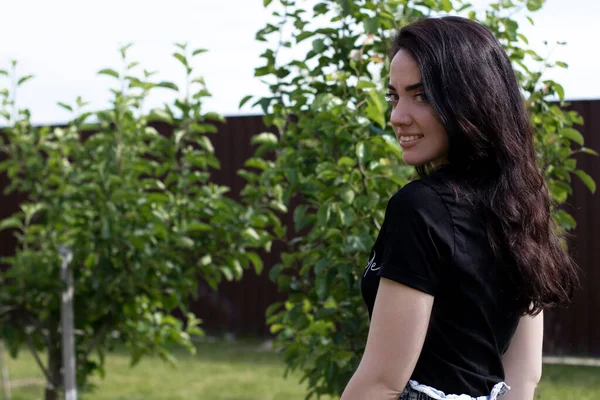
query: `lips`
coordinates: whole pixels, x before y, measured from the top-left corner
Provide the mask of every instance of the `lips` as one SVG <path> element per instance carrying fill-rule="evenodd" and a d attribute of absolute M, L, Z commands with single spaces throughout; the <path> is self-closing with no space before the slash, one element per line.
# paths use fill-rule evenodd
<path fill-rule="evenodd" d="M 424 137 L 424 135 L 399 135 L 399 143 L 401 147 L 405 149 L 413 146 L 419 143 Z"/>

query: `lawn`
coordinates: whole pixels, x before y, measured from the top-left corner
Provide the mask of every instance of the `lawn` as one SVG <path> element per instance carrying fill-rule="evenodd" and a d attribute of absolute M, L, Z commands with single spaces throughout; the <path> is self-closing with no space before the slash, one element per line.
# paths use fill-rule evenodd
<path fill-rule="evenodd" d="M 283 378 L 284 365 L 281 356 L 272 352 L 260 350 L 260 342 L 233 342 L 219 341 L 212 343 L 200 343 L 196 357 L 178 353 L 178 368 L 173 368 L 154 358 L 145 359 L 132 370 L 129 366 L 128 356 L 121 352 L 107 358 L 107 375 L 104 380 L 96 379 L 98 387 L 95 392 L 79 397 L 85 400 L 179 400 L 187 399 L 226 400 L 302 400 L 306 392 L 306 387 L 298 383 L 299 374 L 291 374 L 287 380 Z M 600 400 L 600 368 L 550 365 L 545 365 L 543 380 L 540 387 L 541 400 Z M 11 379 L 26 383 L 23 379 L 41 378 L 32 357 L 24 351 L 18 360 L 9 359 Z M 13 400 L 38 400 L 42 398 L 42 387 L 39 382 L 31 382 L 13 390 Z"/>

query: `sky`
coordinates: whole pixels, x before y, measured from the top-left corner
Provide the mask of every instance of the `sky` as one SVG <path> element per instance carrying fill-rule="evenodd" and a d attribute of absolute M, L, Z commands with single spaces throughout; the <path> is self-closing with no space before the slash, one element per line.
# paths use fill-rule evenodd
<path fill-rule="evenodd" d="M 205 102 L 205 110 L 217 112 L 225 116 L 260 114 L 260 110 L 247 105 L 239 109 L 239 102 L 246 94 L 263 95 L 268 93 L 265 84 L 253 76 L 254 69 L 264 63 L 259 56 L 266 48 L 264 43 L 255 41 L 255 33 L 272 19 L 270 10 L 263 9 L 263 0 L 172 0 L 168 1 L 144 0 L 0 0 L 3 18 L 0 28 L 0 69 L 9 69 L 11 60 L 17 60 L 19 73 L 36 75 L 19 90 L 18 104 L 31 110 L 33 122 L 39 124 L 63 123 L 69 120 L 70 114 L 58 106 L 57 102 L 73 103 L 77 95 L 89 102 L 91 110 L 107 106 L 110 96 L 111 78 L 95 74 L 103 68 L 120 68 L 119 46 L 128 43 L 134 43 L 129 52 L 132 61 L 139 61 L 144 69 L 159 71 L 156 77 L 180 84 L 184 81 L 183 69 L 172 56 L 175 42 L 187 42 L 191 48 L 205 48 L 210 51 L 196 57 L 193 65 L 196 72 L 204 77 L 213 96 Z M 566 46 L 553 46 L 552 59 L 568 62 L 569 68 L 552 70 L 544 76 L 564 85 L 566 98 L 570 100 L 600 99 L 600 58 L 594 38 L 600 33 L 597 22 L 600 17 L 600 0 L 546 0 L 544 7 L 533 15 L 534 27 L 521 16 L 516 16 L 533 49 L 545 56 L 550 51 L 542 42 L 566 41 Z M 158 92 L 148 100 L 150 106 L 158 106 L 173 99 L 174 94 L 165 89 Z M 471 0 L 481 10 L 490 0 Z M 6 87 L 6 80 L 0 75 L 0 88 Z M 318 1 L 299 0 L 310 4 Z"/>

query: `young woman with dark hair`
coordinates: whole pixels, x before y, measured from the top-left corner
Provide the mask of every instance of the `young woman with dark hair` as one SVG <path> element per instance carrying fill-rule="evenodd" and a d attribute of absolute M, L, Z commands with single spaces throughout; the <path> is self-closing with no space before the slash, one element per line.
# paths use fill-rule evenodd
<path fill-rule="evenodd" d="M 551 220 L 551 200 L 536 161 L 532 129 L 516 77 L 506 53 L 491 32 L 477 22 L 458 17 L 424 19 L 402 28 L 393 40 L 388 99 L 392 107 L 391 123 L 402 148 L 404 163 L 416 166 L 420 178 L 403 187 L 389 200 L 384 221 L 363 275 L 361 288 L 371 319 L 366 348 L 359 366 L 342 395 L 342 400 L 428 400 L 432 399 L 531 400 L 541 375 L 542 361 L 543 310 L 569 301 L 577 285 L 577 267 L 562 244 L 565 237 Z"/>

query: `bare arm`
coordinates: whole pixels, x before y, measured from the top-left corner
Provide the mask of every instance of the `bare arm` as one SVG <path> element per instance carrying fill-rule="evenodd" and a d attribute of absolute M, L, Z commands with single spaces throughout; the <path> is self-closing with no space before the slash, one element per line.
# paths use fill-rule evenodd
<path fill-rule="evenodd" d="M 427 331 L 434 298 L 427 294 L 385 278 L 381 278 L 374 306 L 366 347 L 359 366 L 342 394 L 341 400 L 396 400 L 406 385 L 413 371 L 421 351 Z"/>
<path fill-rule="evenodd" d="M 535 389 L 541 378 L 542 370 L 543 317 L 543 313 L 534 317 L 528 316 L 521 317 L 516 331 L 509 347 L 503 357 L 503 365 L 505 370 L 506 382 L 512 389 L 504 396 L 502 400 L 532 400 L 534 397 Z"/>

